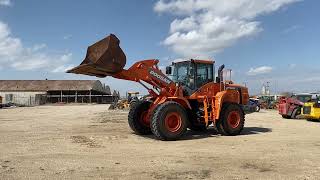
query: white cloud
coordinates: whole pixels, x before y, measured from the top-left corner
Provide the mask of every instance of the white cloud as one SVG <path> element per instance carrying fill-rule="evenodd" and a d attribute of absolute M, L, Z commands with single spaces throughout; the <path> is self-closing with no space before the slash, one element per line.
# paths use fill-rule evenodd
<path fill-rule="evenodd" d="M 72 37 L 72 35 L 70 34 L 66 35 L 62 38 L 65 40 L 71 39 Z"/>
<path fill-rule="evenodd" d="M 263 66 L 255 68 L 250 68 L 250 69 L 247 73 L 247 75 L 253 76 L 257 75 L 270 73 L 273 69 L 272 67 L 268 66 Z"/>
<path fill-rule="evenodd" d="M 47 48 L 47 45 L 45 44 L 38 44 L 34 45 L 31 49 L 33 51 L 37 51 Z"/>
<path fill-rule="evenodd" d="M 10 6 L 12 4 L 11 1 L 12 0 L 0 0 L 0 6 Z"/>
<path fill-rule="evenodd" d="M 250 95 L 257 94 L 261 92 L 262 85 L 270 81 L 270 86 L 271 94 L 275 93 L 288 92 L 296 92 L 294 93 L 303 92 L 315 92 L 319 91 L 320 83 L 320 73 L 316 67 L 309 66 L 305 64 L 297 64 L 297 67 L 299 67 L 299 74 L 297 77 L 297 70 L 288 68 L 287 69 L 288 65 L 280 66 L 276 68 L 273 68 L 272 73 L 264 74 L 257 76 L 246 76 L 245 73 L 238 72 L 242 74 L 232 77 L 234 77 L 235 82 L 246 82 L 249 88 Z"/>
<path fill-rule="evenodd" d="M 298 30 L 302 28 L 302 26 L 300 25 L 294 25 L 289 27 L 285 29 L 284 29 L 282 33 L 287 34 Z"/>
<path fill-rule="evenodd" d="M 62 72 L 60 73 L 66 72 L 66 71 L 71 69 L 75 67 L 75 65 L 71 64 L 69 65 L 62 65 L 52 70 L 51 72 L 55 73 L 59 73 Z"/>
<path fill-rule="evenodd" d="M 293 69 L 297 67 L 297 64 L 296 64 L 292 63 L 294 64 L 289 64 L 289 68 L 292 69 Z"/>
<path fill-rule="evenodd" d="M 71 53 L 61 54 L 56 54 L 48 53 L 44 50 L 48 46 L 45 44 L 37 44 L 30 48 L 29 47 L 25 47 L 19 38 L 13 37 L 9 28 L 8 25 L 0 21 L 0 67 L 4 68 L 5 67 L 12 68 L 16 70 L 29 70 L 42 69 L 47 71 L 51 71 L 58 72 L 56 69 L 62 66 L 69 67 L 68 63 L 71 59 L 72 55 Z"/>
<path fill-rule="evenodd" d="M 175 52 L 180 55 L 187 57 L 209 56 L 230 46 L 239 40 L 246 37 L 250 37 L 255 35 L 263 30 L 260 26 L 260 22 L 255 20 L 256 17 L 273 12 L 287 5 L 301 0 L 217 0 L 160 0 L 154 5 L 154 10 L 159 13 L 169 13 L 178 17 L 174 20 L 173 20 L 170 26 L 170 34 L 163 42 L 163 44 L 168 46 Z"/>

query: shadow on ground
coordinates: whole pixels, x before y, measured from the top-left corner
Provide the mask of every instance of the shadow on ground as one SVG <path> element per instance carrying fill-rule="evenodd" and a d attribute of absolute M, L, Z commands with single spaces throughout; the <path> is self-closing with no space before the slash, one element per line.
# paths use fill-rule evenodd
<path fill-rule="evenodd" d="M 208 138 L 213 137 L 218 138 L 222 136 L 213 128 L 211 126 L 210 128 L 203 132 L 201 132 L 189 130 L 186 133 L 180 140 L 190 140 Z M 245 135 L 249 135 L 265 133 L 272 132 L 272 130 L 271 128 L 257 127 L 244 127 L 244 128 L 240 135 L 239 136 Z M 148 135 L 144 136 L 144 137 L 152 139 L 156 139 L 154 135 Z"/>
<path fill-rule="evenodd" d="M 320 120 L 316 119 L 307 119 L 308 122 L 319 123 L 320 123 Z"/>
<path fill-rule="evenodd" d="M 258 134 L 272 132 L 272 129 L 271 128 L 257 127 L 244 127 L 244 128 L 240 135 L 247 135 Z"/>

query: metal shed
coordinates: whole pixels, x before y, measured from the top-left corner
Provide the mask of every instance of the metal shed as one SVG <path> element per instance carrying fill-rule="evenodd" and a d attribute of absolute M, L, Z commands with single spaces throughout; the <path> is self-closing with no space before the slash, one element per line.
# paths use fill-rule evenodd
<path fill-rule="evenodd" d="M 11 102 L 19 105 L 23 105 L 30 106 L 43 104 L 48 103 L 111 103 L 117 99 L 117 97 L 114 97 L 111 93 L 110 87 L 104 84 L 97 80 L 0 80 L 0 94 L 3 98 L 3 103 L 7 103 Z"/>

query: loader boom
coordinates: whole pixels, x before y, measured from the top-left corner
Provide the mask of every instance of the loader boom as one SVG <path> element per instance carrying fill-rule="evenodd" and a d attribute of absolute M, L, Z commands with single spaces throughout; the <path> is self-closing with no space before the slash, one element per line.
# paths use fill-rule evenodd
<path fill-rule="evenodd" d="M 157 90 L 158 90 L 158 93 L 166 93 L 167 96 L 173 96 L 176 90 L 176 88 L 175 83 L 160 71 L 158 67 L 159 60 L 154 59 L 152 60 L 145 60 L 137 62 L 134 64 L 127 70 L 124 69 L 118 73 L 114 74 L 108 74 L 111 76 L 115 78 L 132 81 L 138 82 L 148 89 L 149 93 L 151 92 L 151 95 L 158 95 L 154 90 L 147 87 L 144 83 L 145 82 L 151 85 Z"/>

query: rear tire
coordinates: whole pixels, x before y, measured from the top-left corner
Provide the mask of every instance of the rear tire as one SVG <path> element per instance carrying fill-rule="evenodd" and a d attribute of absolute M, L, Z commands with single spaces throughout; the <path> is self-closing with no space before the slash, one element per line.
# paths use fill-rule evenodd
<path fill-rule="evenodd" d="M 298 108 L 294 109 L 294 110 L 291 116 L 292 119 L 296 119 L 299 114 L 300 116 L 301 112 L 301 108 Z"/>
<path fill-rule="evenodd" d="M 225 105 L 224 103 L 220 116 L 220 118 L 216 124 L 218 132 L 223 135 L 230 136 L 232 136 L 239 135 L 243 129 L 245 121 L 245 116 L 243 111 L 239 105 L 238 104 L 230 103 L 226 103 Z"/>
<path fill-rule="evenodd" d="M 151 132 L 150 125 L 149 125 L 143 121 L 143 119 L 149 109 L 151 103 L 147 101 L 138 101 L 140 102 L 136 102 L 131 105 L 130 110 L 128 116 L 128 123 L 131 129 L 137 134 L 144 135 L 151 134 Z"/>
<path fill-rule="evenodd" d="M 287 115 L 283 115 L 281 116 L 285 119 L 291 119 L 291 117 Z"/>
<path fill-rule="evenodd" d="M 132 99 L 129 104 L 131 105 L 129 106 L 133 106 L 135 103 L 140 102 L 136 99 Z"/>
<path fill-rule="evenodd" d="M 187 129 L 189 123 L 188 122 L 187 113 L 184 107 L 177 103 L 172 101 L 168 101 L 160 105 L 155 109 L 151 119 L 151 130 L 154 135 L 159 139 L 164 140 L 177 140 L 183 136 Z"/>

